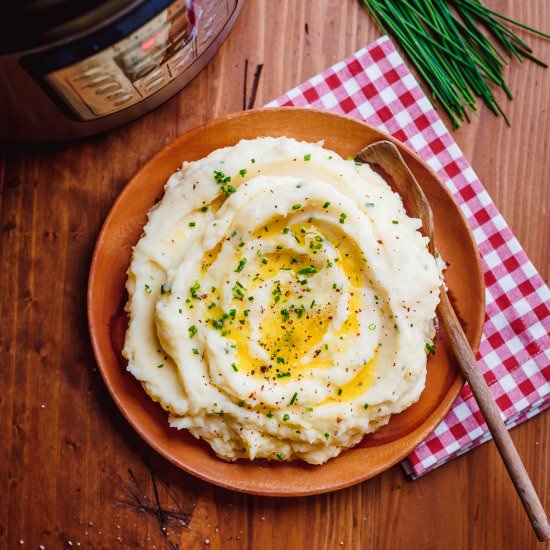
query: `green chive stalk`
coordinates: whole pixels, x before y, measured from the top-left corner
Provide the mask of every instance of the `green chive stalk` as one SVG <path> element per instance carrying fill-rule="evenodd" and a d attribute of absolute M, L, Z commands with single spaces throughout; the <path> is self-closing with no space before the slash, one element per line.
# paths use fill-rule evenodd
<path fill-rule="evenodd" d="M 550 35 L 513 20 L 488 8 L 479 0 L 361 0 L 383 32 L 393 34 L 427 85 L 433 100 L 438 101 L 451 119 L 455 127 L 460 127 L 463 120 L 470 121 L 469 115 L 477 111 L 476 97 L 480 98 L 495 115 L 502 115 L 508 125 L 509 121 L 495 98 L 495 90 L 501 88 L 510 100 L 513 96 L 504 79 L 504 70 L 510 59 L 515 58 L 521 62 L 526 58 L 546 68 L 547 64 L 536 58 L 528 44 L 516 35 L 509 25 L 515 26 L 550 40 Z"/>

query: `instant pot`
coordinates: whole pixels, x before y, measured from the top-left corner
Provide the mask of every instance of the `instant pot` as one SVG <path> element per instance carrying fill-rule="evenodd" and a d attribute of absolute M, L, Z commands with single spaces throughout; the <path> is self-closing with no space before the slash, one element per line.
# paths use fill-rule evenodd
<path fill-rule="evenodd" d="M 114 128 L 148 112 L 175 94 L 199 72 L 214 54 L 234 24 L 244 0 L 20 0 L 3 7 L 0 17 L 0 139 L 38 141 L 76 138 Z"/>

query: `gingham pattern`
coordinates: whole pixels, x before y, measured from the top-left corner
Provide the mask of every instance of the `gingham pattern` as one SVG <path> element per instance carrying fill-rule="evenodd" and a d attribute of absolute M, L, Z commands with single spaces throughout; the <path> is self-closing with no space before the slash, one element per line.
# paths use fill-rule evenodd
<path fill-rule="evenodd" d="M 438 174 L 448 187 L 463 211 L 472 229 L 482 257 L 486 287 L 486 320 L 479 352 L 479 363 L 499 407 L 509 426 L 514 426 L 550 407 L 550 293 L 434 109 L 388 38 L 382 37 L 371 45 L 293 89 L 268 106 L 294 106 L 318 108 L 362 119 L 392 135 L 416 151 Z M 406 471 L 416 478 L 491 438 L 470 390 L 466 384 L 452 410 L 431 436 L 418 447 L 403 464 Z"/>

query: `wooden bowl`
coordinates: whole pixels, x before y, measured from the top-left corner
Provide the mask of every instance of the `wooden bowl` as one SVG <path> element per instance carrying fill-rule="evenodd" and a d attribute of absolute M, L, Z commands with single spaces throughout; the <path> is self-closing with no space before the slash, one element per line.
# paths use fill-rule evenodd
<path fill-rule="evenodd" d="M 301 462 L 277 463 L 240 461 L 229 463 L 217 458 L 206 444 L 187 433 L 169 427 L 166 413 L 148 397 L 139 384 L 127 371 L 121 352 L 126 326 L 126 317 L 123 309 L 126 301 L 125 282 L 132 249 L 141 235 L 147 211 L 161 197 L 166 179 L 185 161 L 200 159 L 215 149 L 236 144 L 240 139 L 262 136 L 286 136 L 313 142 L 324 140 L 325 146 L 346 157 L 352 156 L 372 141 L 391 138 L 369 125 L 344 117 L 308 109 L 279 108 L 244 112 L 219 119 L 185 133 L 154 156 L 131 180 L 117 199 L 104 224 L 97 242 L 90 271 L 88 294 L 88 318 L 92 344 L 102 376 L 117 405 L 135 430 L 155 449 L 173 463 L 191 474 L 220 486 L 248 493 L 276 496 L 294 496 L 321 493 L 347 487 L 372 477 L 402 460 L 424 439 L 429 435 L 448 412 L 460 391 L 463 380 L 443 336 L 438 336 L 436 355 L 429 358 L 427 384 L 418 402 L 400 414 L 393 416 L 388 425 L 363 440 L 360 444 L 321 466 L 312 466 Z M 445 187 L 421 159 L 394 139 L 426 194 L 434 211 L 437 247 L 450 266 L 445 275 L 454 303 L 473 349 L 479 345 L 484 317 L 484 290 L 482 272 L 477 249 L 467 223 Z"/>

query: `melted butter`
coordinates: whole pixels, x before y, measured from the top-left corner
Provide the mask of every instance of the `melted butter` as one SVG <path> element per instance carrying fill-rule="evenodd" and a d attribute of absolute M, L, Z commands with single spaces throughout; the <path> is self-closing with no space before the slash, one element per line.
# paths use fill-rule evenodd
<path fill-rule="evenodd" d="M 223 204 L 225 202 L 226 198 L 224 194 L 221 194 L 209 204 L 209 209 L 214 212 L 217 212 Z"/>
<path fill-rule="evenodd" d="M 267 225 L 258 229 L 251 237 L 269 240 L 284 233 L 295 240 L 304 251 L 299 253 L 286 247 L 264 254 L 259 249 L 257 256 L 248 262 L 239 279 L 242 285 L 243 296 L 234 297 L 229 312 L 224 312 L 217 306 L 204 309 L 209 323 L 213 325 L 218 320 L 218 331 L 231 340 L 236 348 L 236 366 L 240 372 L 284 383 L 297 378 L 307 369 L 326 369 L 332 365 L 332 356 L 344 350 L 348 344 L 348 336 L 354 336 L 360 331 L 357 313 L 360 303 L 363 261 L 355 245 L 339 230 L 321 231 L 326 228 L 307 223 L 287 226 L 287 219 L 277 216 Z M 337 263 L 349 280 L 349 292 L 348 315 L 336 334 L 336 342 L 326 347 L 322 342 L 336 312 L 336 305 L 340 296 L 339 291 L 333 288 L 320 294 L 313 277 L 323 277 L 328 262 Z M 266 351 L 269 358 L 267 362 L 251 355 L 249 345 L 252 333 L 248 317 L 251 304 L 248 299 L 264 281 L 272 281 L 273 290 L 268 307 L 260 314 L 258 344 Z M 353 381 L 342 388 L 342 397 L 350 398 L 353 383 L 363 389 L 369 380 L 367 364 Z M 202 263 L 203 270 L 208 270 L 222 247 L 220 242 L 214 249 L 205 253 Z M 327 239 L 335 249 L 329 258 L 324 252 Z M 291 276 L 292 282 L 282 283 L 278 277 L 285 272 Z M 317 273 L 307 274 L 298 274 L 301 269 L 313 267 Z M 204 304 L 219 302 L 219 295 L 208 299 Z M 312 359 L 303 364 L 299 363 L 309 353 Z"/>
<path fill-rule="evenodd" d="M 201 269 L 204 273 L 210 268 L 216 259 L 222 247 L 222 240 L 216 244 L 216 246 L 205 253 L 202 260 L 201 265 Z"/>
<path fill-rule="evenodd" d="M 354 378 L 338 388 L 332 396 L 327 398 L 321 405 L 337 402 L 350 402 L 357 399 L 366 392 L 369 387 L 374 383 L 377 364 L 378 348 L 377 348 L 372 359 L 365 364 L 359 371 Z"/>
<path fill-rule="evenodd" d="M 329 306 L 310 308 L 309 293 L 303 292 L 297 294 L 291 290 L 291 285 L 277 285 L 276 288 L 280 288 L 282 299 L 276 303 L 273 299 L 271 306 L 262 317 L 260 328 L 260 333 L 265 336 L 265 347 L 273 361 L 282 361 L 277 367 L 286 369 L 291 368 L 291 372 L 300 368 L 297 364 L 311 349 L 316 347 L 322 340 L 330 323 L 331 311 Z M 300 296 L 304 297 L 301 301 Z M 313 366 L 310 362 L 309 367 Z"/>
<path fill-rule="evenodd" d="M 359 333 L 359 322 L 357 313 L 359 312 L 360 302 L 360 290 L 356 287 L 352 287 L 349 293 L 348 310 L 349 314 L 338 331 L 336 332 L 336 336 L 342 336 L 347 334 L 354 335 Z"/>

